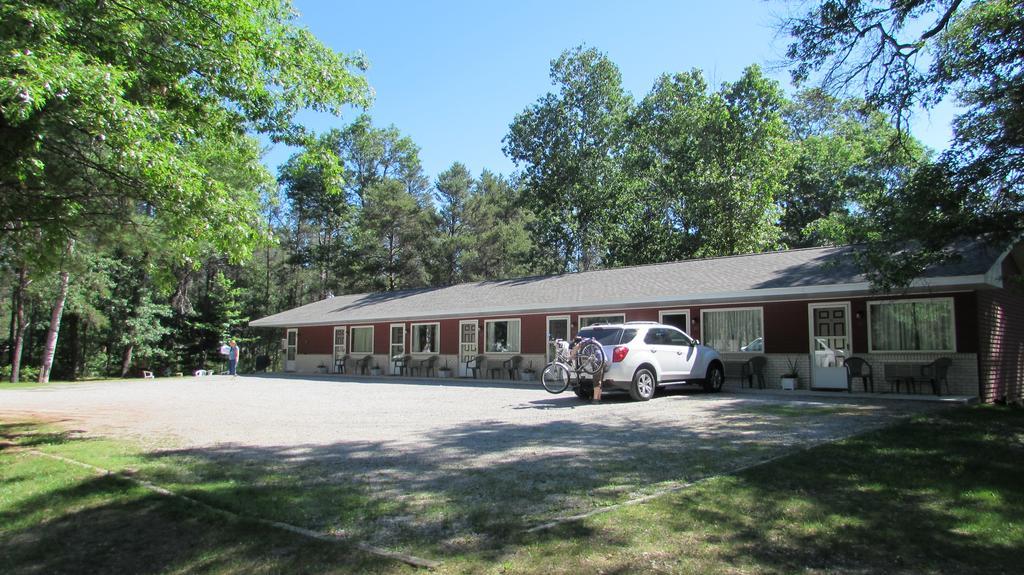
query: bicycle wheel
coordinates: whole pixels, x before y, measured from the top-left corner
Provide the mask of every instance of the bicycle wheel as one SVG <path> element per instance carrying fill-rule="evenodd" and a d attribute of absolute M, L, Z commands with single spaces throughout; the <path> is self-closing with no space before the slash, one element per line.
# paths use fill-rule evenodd
<path fill-rule="evenodd" d="M 577 357 L 581 371 L 591 375 L 597 372 L 604 366 L 605 360 L 605 356 L 602 346 L 596 342 L 592 341 L 584 344 L 578 352 Z"/>
<path fill-rule="evenodd" d="M 570 377 L 569 370 L 565 365 L 558 363 L 551 363 L 545 369 L 542 374 L 541 380 L 544 387 L 547 391 L 553 394 L 557 394 L 563 392 L 568 386 L 570 382 Z"/>

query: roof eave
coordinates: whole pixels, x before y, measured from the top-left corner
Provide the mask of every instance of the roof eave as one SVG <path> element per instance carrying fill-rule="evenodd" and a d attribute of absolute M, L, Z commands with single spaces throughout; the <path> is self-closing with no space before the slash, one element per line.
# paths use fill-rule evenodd
<path fill-rule="evenodd" d="M 512 306 L 438 313 L 424 313 L 364 318 L 348 318 L 338 315 L 314 321 L 288 320 L 287 312 L 251 321 L 249 326 L 274 328 L 372 324 L 395 321 L 452 319 L 456 318 L 530 314 L 549 312 L 572 312 L 591 311 L 612 308 L 632 308 L 665 305 L 695 305 L 712 303 L 723 304 L 747 301 L 765 301 L 791 299 L 810 299 L 816 297 L 833 298 L 851 296 L 861 296 L 873 293 L 869 282 L 854 282 L 842 284 L 773 288 L 762 288 L 728 292 L 716 292 L 685 297 L 669 296 L 656 298 L 608 300 L 600 304 Z M 938 289 L 945 290 L 974 289 L 1000 287 L 1002 282 L 988 274 L 933 278 L 925 278 L 914 280 L 907 289 L 907 293 L 929 293 Z M 285 316 L 275 321 L 274 316 Z"/>

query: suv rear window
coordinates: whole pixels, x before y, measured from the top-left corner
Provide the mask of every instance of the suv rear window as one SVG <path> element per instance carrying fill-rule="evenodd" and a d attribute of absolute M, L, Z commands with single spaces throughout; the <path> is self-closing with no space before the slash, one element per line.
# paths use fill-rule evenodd
<path fill-rule="evenodd" d="M 578 335 L 583 338 L 592 338 L 596 340 L 603 346 L 618 345 L 623 343 L 627 343 L 633 340 L 637 334 L 637 329 L 625 329 L 617 327 L 613 328 L 593 327 L 589 327 L 580 331 Z"/>

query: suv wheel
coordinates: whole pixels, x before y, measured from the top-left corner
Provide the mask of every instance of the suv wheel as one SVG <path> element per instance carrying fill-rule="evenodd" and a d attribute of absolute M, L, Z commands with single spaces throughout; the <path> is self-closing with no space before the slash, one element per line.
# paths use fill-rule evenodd
<path fill-rule="evenodd" d="M 724 373 L 723 368 L 719 365 L 716 364 L 709 367 L 706 378 L 702 383 L 702 386 L 705 392 L 709 392 L 716 393 L 721 391 L 724 383 Z"/>
<path fill-rule="evenodd" d="M 654 395 L 657 383 L 656 377 L 653 371 L 648 368 L 642 368 L 637 370 L 633 377 L 629 390 L 630 396 L 637 401 L 646 401 L 652 398 Z"/>

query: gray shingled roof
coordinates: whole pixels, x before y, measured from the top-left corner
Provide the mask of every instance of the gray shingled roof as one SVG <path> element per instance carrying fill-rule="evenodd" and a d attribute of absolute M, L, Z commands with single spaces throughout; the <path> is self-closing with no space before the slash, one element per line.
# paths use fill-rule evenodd
<path fill-rule="evenodd" d="M 448 287 L 337 296 L 252 321 L 251 326 L 276 327 L 346 324 L 381 321 L 491 316 L 504 314 L 657 305 L 711 303 L 776 299 L 822 295 L 850 295 L 868 292 L 867 281 L 850 257 L 856 247 L 813 248 L 748 255 L 693 260 L 566 274 L 460 284 Z M 963 257 L 960 261 L 929 270 L 917 282 L 919 287 L 974 287 L 985 283 L 978 278 L 987 273 L 1000 256 L 1000 252 L 976 243 L 962 251 Z"/>

